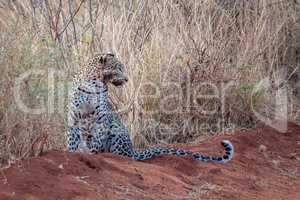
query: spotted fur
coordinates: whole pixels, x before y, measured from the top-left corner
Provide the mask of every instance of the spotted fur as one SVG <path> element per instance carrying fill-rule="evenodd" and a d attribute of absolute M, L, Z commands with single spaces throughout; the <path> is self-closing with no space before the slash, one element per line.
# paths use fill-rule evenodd
<path fill-rule="evenodd" d="M 91 59 L 88 65 L 84 67 L 77 77 L 72 97 L 70 103 L 69 111 L 68 136 L 68 151 L 73 152 L 77 151 L 84 152 L 109 152 L 120 155 L 131 157 L 136 160 L 146 160 L 158 155 L 166 154 L 181 155 L 191 155 L 196 159 L 202 161 L 213 161 L 219 163 L 224 163 L 228 161 L 232 158 L 234 152 L 234 148 L 230 141 L 224 139 L 221 143 L 225 149 L 225 153 L 222 157 L 206 156 L 199 153 L 175 148 L 165 147 L 156 147 L 147 149 L 143 151 L 136 151 L 133 147 L 127 128 L 123 124 L 114 110 L 108 99 L 108 90 L 107 85 L 110 83 L 117 86 L 122 85 L 128 80 L 124 72 L 124 65 L 118 60 L 114 54 L 107 53 L 105 54 L 97 54 Z"/>

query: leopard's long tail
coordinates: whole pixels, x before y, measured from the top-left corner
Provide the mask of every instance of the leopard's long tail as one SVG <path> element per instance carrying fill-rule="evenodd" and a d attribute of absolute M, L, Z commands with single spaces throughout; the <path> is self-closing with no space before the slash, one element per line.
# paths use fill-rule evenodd
<path fill-rule="evenodd" d="M 234 152 L 234 148 L 232 144 L 229 140 L 223 140 L 222 139 L 221 144 L 225 149 L 225 154 L 222 156 L 207 156 L 203 155 L 200 153 L 187 150 L 185 150 L 169 147 L 156 147 L 147 149 L 143 151 L 134 151 L 133 158 L 136 160 L 146 160 L 158 155 L 166 154 L 179 155 L 179 156 L 186 155 L 191 155 L 197 160 L 206 162 L 208 161 L 212 161 L 218 163 L 225 163 L 232 159 Z"/>

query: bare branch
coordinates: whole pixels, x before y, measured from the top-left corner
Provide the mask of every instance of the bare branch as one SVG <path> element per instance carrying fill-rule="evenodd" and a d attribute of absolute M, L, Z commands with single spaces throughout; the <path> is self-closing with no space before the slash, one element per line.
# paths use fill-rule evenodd
<path fill-rule="evenodd" d="M 74 25 L 74 21 L 73 20 L 76 15 L 79 11 L 81 7 L 85 0 L 81 0 L 80 4 L 76 10 L 73 14 L 71 14 L 71 16 L 69 20 L 63 29 L 58 33 L 58 37 L 65 31 L 71 22 L 72 22 L 73 26 Z M 71 4 L 70 0 L 69 1 L 69 8 L 70 14 L 71 12 Z"/>

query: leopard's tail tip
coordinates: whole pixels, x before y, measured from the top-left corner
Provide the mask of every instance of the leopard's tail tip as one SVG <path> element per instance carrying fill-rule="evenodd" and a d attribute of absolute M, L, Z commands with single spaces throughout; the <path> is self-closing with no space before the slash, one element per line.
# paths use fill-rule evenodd
<path fill-rule="evenodd" d="M 224 156 L 223 156 L 221 161 L 218 162 L 220 163 L 225 163 L 231 160 L 234 154 L 234 147 L 232 143 L 228 140 L 223 140 L 222 139 L 221 144 L 225 149 L 225 153 Z"/>

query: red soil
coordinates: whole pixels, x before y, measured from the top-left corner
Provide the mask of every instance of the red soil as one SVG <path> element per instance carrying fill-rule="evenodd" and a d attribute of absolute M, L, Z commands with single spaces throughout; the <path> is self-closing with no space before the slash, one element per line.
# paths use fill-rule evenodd
<path fill-rule="evenodd" d="M 300 126 L 290 123 L 287 133 L 279 133 L 270 128 L 262 128 L 250 131 L 238 131 L 233 135 L 225 135 L 217 136 L 201 145 L 183 148 L 206 153 L 222 153 L 222 147 L 218 144 L 221 139 L 230 139 L 235 146 L 235 155 L 232 161 L 225 164 L 204 163 L 195 160 L 188 156 L 181 157 L 168 155 L 155 158 L 144 162 L 140 162 L 110 154 L 87 155 L 53 151 L 38 157 L 20 161 L 9 168 L 0 171 L 0 199 L 77 199 L 140 199 L 220 199 L 241 200 L 246 199 L 277 200 L 281 199 L 290 200 L 300 200 Z"/>

